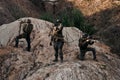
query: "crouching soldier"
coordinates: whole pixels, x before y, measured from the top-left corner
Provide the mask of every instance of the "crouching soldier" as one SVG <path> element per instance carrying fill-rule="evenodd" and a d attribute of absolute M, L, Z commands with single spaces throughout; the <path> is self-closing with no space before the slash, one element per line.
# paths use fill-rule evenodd
<path fill-rule="evenodd" d="M 63 54 L 62 50 L 64 43 L 64 38 L 62 33 L 63 27 L 60 20 L 57 20 L 51 32 L 50 31 L 51 39 L 50 45 L 53 45 L 55 53 L 55 59 L 52 61 L 57 62 L 58 60 L 58 54 L 60 57 L 62 63 L 63 61 Z"/>
<path fill-rule="evenodd" d="M 27 51 L 30 51 L 31 47 L 30 42 L 31 44 L 30 39 L 30 35 L 33 29 L 33 24 L 31 24 L 31 20 L 29 19 L 28 18 L 27 22 L 21 21 L 20 24 L 19 30 L 19 34 L 15 39 L 15 43 L 16 41 L 15 46 L 16 47 L 18 47 L 19 39 L 24 38 L 26 39 L 27 43 L 28 47 L 27 45 Z M 23 33 L 21 35 L 21 29 Z"/>
<path fill-rule="evenodd" d="M 96 60 L 96 52 L 94 48 L 90 47 L 87 46 L 90 45 L 94 44 L 94 41 L 90 40 L 92 39 L 89 39 L 87 34 L 85 34 L 82 36 L 83 37 L 79 39 L 79 42 L 80 54 L 79 56 L 80 60 L 84 60 L 85 54 L 87 51 L 92 51 L 93 55 L 93 60 Z"/>

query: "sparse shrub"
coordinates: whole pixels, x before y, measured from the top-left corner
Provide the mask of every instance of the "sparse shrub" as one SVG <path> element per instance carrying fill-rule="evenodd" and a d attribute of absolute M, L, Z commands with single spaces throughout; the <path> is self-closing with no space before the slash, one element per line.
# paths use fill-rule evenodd
<path fill-rule="evenodd" d="M 46 13 L 47 14 L 43 14 L 40 18 L 41 19 L 52 22 L 54 22 L 54 18 L 52 14 Z"/>
<path fill-rule="evenodd" d="M 120 30 L 119 26 L 113 26 L 107 29 L 107 30 L 102 32 L 101 35 L 103 37 L 103 41 L 108 45 L 111 47 L 111 51 L 114 53 L 115 53 L 120 56 L 120 42 L 119 44 L 120 40 Z"/>
<path fill-rule="evenodd" d="M 56 15 L 56 19 L 57 18 L 61 19 L 63 26 L 65 26 L 69 27 L 70 25 L 70 27 L 74 26 L 86 33 L 91 34 L 95 33 L 96 31 L 93 26 L 89 25 L 90 24 L 85 24 L 85 22 L 84 17 L 80 11 L 81 10 L 79 10 L 75 8 L 71 9 L 65 9 Z M 41 19 L 46 20 L 52 22 L 54 22 L 55 19 L 52 14 L 45 14 L 41 16 Z"/>

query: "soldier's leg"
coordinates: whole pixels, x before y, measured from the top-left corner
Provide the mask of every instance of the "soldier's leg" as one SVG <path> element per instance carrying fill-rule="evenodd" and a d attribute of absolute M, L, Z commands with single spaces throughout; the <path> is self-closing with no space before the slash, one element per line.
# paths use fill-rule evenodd
<path fill-rule="evenodd" d="M 54 46 L 55 56 L 54 54 L 55 58 L 53 61 L 56 62 L 58 61 L 58 43 L 56 42 L 54 42 Z"/>
<path fill-rule="evenodd" d="M 95 48 L 89 48 L 91 47 L 87 48 L 87 51 L 92 51 L 93 55 L 93 60 L 96 60 L 96 53 Z"/>
<path fill-rule="evenodd" d="M 80 50 L 80 60 L 84 60 L 85 55 L 86 51 L 84 50 Z"/>
<path fill-rule="evenodd" d="M 15 47 L 18 47 L 19 41 L 19 39 L 24 38 L 24 34 L 22 34 L 18 36 L 15 38 Z"/>
<path fill-rule="evenodd" d="M 19 40 L 18 36 L 19 37 L 18 35 L 15 39 L 15 47 L 18 47 Z"/>
<path fill-rule="evenodd" d="M 64 43 L 65 42 L 60 42 L 59 45 L 58 49 L 59 47 L 59 53 L 61 61 L 62 63 L 63 61 L 63 54 L 62 50 Z"/>
<path fill-rule="evenodd" d="M 30 34 L 26 34 L 26 39 L 28 47 L 27 45 L 27 51 L 30 51 L 31 47 L 30 42 L 31 44 L 30 39 Z"/>

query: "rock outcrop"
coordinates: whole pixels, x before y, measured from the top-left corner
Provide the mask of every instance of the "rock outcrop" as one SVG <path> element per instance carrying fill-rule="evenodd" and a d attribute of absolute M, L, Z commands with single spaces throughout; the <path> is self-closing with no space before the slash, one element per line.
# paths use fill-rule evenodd
<path fill-rule="evenodd" d="M 12 1 L 6 0 L 0 0 L 0 18 L 1 16 L 0 21 L 0 25 L 4 24 L 5 23 L 9 23 L 15 20 L 26 16 L 27 17 L 28 16 L 29 18 L 29 16 L 37 18 L 38 17 L 40 17 L 40 13 L 41 13 L 38 7 L 34 5 L 31 1 L 27 0 L 10 0 Z"/>
<path fill-rule="evenodd" d="M 119 36 L 120 36 L 120 35 L 119 35 L 118 35 L 120 31 L 119 28 L 120 30 L 120 0 L 66 0 L 72 2 L 75 7 L 79 8 L 81 12 L 82 12 L 86 19 L 87 24 L 92 24 L 90 25 L 95 27 L 93 28 L 95 28 L 99 31 L 97 33 L 100 37 L 101 35 L 101 37 L 105 43 L 111 47 L 111 51 L 113 51 L 113 52 L 118 54 L 119 56 L 120 54 L 120 44 L 117 42 L 120 42 Z"/>
<path fill-rule="evenodd" d="M 81 36 L 82 32 L 76 28 L 74 27 L 65 27 L 63 30 L 64 37 L 65 41 L 65 44 L 63 49 L 64 57 L 64 62 L 62 63 L 58 62 L 58 63 L 51 62 L 54 58 L 54 52 L 53 47 L 49 45 L 50 39 L 50 37 L 48 36 L 50 29 L 51 28 L 53 24 L 49 22 L 33 18 L 28 18 L 30 19 L 31 19 L 34 26 L 34 29 L 31 35 L 31 42 L 32 49 L 30 53 L 25 50 L 26 46 L 26 41 L 23 39 L 20 40 L 20 43 L 18 48 L 14 48 L 14 39 L 18 34 L 19 27 L 19 23 L 20 21 L 18 20 L 9 24 L 5 24 L 0 27 L 0 41 L 1 45 L 0 54 L 0 79 L 3 80 L 119 80 L 120 78 L 120 66 L 119 57 L 118 57 L 110 52 L 110 48 L 99 41 L 96 41 L 94 45 L 92 46 L 96 49 L 98 61 L 93 61 L 92 58 L 91 52 L 90 52 L 86 55 L 86 59 L 85 61 L 81 61 L 76 58 L 79 53 L 78 42 L 78 40 Z M 26 20 L 27 18 L 23 18 L 19 20 Z"/>

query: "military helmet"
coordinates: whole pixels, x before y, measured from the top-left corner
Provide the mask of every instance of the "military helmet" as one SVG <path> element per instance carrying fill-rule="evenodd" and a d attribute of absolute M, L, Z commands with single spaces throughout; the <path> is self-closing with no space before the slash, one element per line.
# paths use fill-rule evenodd
<path fill-rule="evenodd" d="M 28 18 L 27 23 L 31 23 L 31 20 L 29 19 Z"/>
<path fill-rule="evenodd" d="M 26 20 L 24 19 L 21 19 L 17 20 L 21 22 L 19 23 L 26 23 Z"/>
<path fill-rule="evenodd" d="M 57 19 L 54 24 L 54 26 L 58 27 L 58 25 L 62 22 L 58 19 Z"/>
<path fill-rule="evenodd" d="M 86 34 L 85 32 L 82 36 L 82 38 L 87 38 L 88 36 L 87 32 Z"/>
<path fill-rule="evenodd" d="M 56 20 L 57 23 L 61 23 L 61 20 L 59 19 Z"/>

